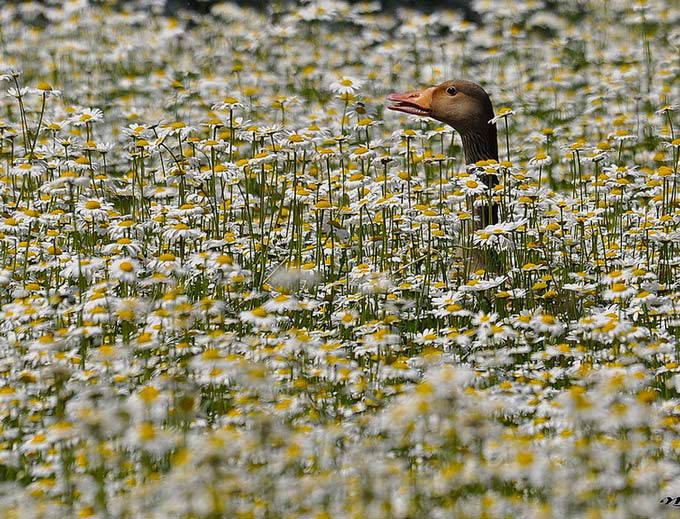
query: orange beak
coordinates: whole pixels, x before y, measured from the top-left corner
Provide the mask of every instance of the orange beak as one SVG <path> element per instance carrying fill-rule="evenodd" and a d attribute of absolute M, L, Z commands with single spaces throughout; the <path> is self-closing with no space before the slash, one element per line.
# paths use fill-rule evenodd
<path fill-rule="evenodd" d="M 398 94 L 394 93 L 387 96 L 388 101 L 396 103 L 388 106 L 389 109 L 419 116 L 426 116 L 430 115 L 432 111 L 431 102 L 435 87 L 430 87 L 421 91 L 417 91 L 403 94 Z"/>

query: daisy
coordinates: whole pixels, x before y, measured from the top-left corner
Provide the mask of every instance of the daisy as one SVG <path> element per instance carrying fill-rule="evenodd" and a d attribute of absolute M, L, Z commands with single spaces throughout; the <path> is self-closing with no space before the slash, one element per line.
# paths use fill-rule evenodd
<path fill-rule="evenodd" d="M 515 112 L 509 108 L 505 107 L 501 107 L 497 112 L 495 116 L 495 117 L 488 121 L 489 124 L 496 124 L 500 119 L 504 119 L 510 116 L 515 114 Z"/>
<path fill-rule="evenodd" d="M 115 315 L 121 320 L 133 322 L 140 318 L 146 310 L 148 305 L 136 298 L 123 298 L 115 302 Z"/>
<path fill-rule="evenodd" d="M 105 254 L 110 255 L 138 256 L 144 248 L 143 244 L 137 240 L 132 240 L 126 237 L 120 238 L 114 243 L 106 245 L 102 250 Z"/>
<path fill-rule="evenodd" d="M 546 154 L 544 150 L 540 150 L 533 158 L 529 160 L 529 166 L 533 168 L 539 168 L 548 165 L 552 163 L 552 158 Z"/>
<path fill-rule="evenodd" d="M 475 196 L 479 194 L 484 193 L 489 189 L 482 181 L 478 179 L 476 175 L 466 175 L 459 179 L 459 184 L 464 194 L 468 196 Z"/>
<path fill-rule="evenodd" d="M 542 333 L 549 333 L 553 336 L 560 335 L 564 330 L 564 326 L 557 318 L 550 314 L 537 312 L 531 321 L 531 326 L 536 330 Z"/>
<path fill-rule="evenodd" d="M 300 306 L 297 298 L 293 296 L 285 294 L 281 294 L 267 301 L 263 306 L 267 312 L 282 313 L 291 310 L 298 310 Z"/>
<path fill-rule="evenodd" d="M 70 123 L 74 126 L 82 126 L 87 124 L 99 122 L 103 120 L 103 113 L 100 109 L 96 108 L 83 108 L 78 110 L 77 110 L 71 115 L 70 119 Z"/>
<path fill-rule="evenodd" d="M 496 313 L 487 314 L 487 313 L 480 312 L 473 317 L 471 322 L 475 326 L 482 328 L 489 327 L 496 322 L 498 318 L 498 314 Z"/>
<path fill-rule="evenodd" d="M 497 324 L 493 324 L 489 327 L 487 332 L 494 343 L 500 343 L 505 341 L 516 337 L 517 333 L 510 327 L 503 324 L 499 325 Z"/>
<path fill-rule="evenodd" d="M 627 299 L 637 293 L 637 289 L 635 287 L 629 286 L 622 282 L 616 282 L 611 284 L 610 288 L 604 291 L 602 295 L 603 298 L 608 301 L 617 300 L 623 300 Z"/>
<path fill-rule="evenodd" d="M 125 283 L 134 283 L 139 277 L 141 273 L 141 267 L 138 261 L 130 258 L 122 258 L 117 260 L 112 264 L 110 272 L 111 277 Z"/>
<path fill-rule="evenodd" d="M 354 117 L 358 122 L 358 127 L 367 127 L 379 122 L 374 120 L 377 114 L 377 111 L 374 105 L 366 101 L 357 101 L 352 104 L 347 113 L 348 117 Z"/>
<path fill-rule="evenodd" d="M 441 340 L 436 330 L 430 328 L 426 328 L 421 332 L 417 333 L 414 338 L 414 342 L 421 345 L 432 344 L 436 344 L 442 341 Z"/>
<path fill-rule="evenodd" d="M 276 317 L 270 314 L 262 307 L 258 307 L 248 311 L 243 311 L 239 313 L 239 318 L 244 322 L 252 324 L 256 327 L 262 329 L 272 329 L 276 323 Z"/>
<path fill-rule="evenodd" d="M 363 85 L 363 81 L 353 77 L 349 76 L 342 76 L 341 78 L 333 82 L 329 86 L 330 90 L 335 93 L 341 95 L 351 95 Z"/>
<path fill-rule="evenodd" d="M 79 202 L 76 206 L 76 211 L 86 222 L 106 220 L 109 218 L 109 211 L 113 209 L 110 204 L 98 199 L 90 199 L 85 201 Z"/>

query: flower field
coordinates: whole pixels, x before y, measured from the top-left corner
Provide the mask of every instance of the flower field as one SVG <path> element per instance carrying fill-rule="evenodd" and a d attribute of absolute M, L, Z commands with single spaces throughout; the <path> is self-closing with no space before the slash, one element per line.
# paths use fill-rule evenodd
<path fill-rule="evenodd" d="M 7 518 L 492 519 L 677 517 L 680 493 L 680 8 L 675 2 L 626 0 L 563 2 L 475 0 L 481 23 L 466 22 L 458 11 L 381 11 L 379 3 L 271 3 L 259 10 L 219 3 L 209 14 L 162 15 L 162 2 L 76 2 L 3 4 L 0 19 L 0 513 Z M 385 97 L 457 78 L 475 80 L 491 94 L 497 118 L 499 158 L 466 166 L 459 136 L 443 123 L 386 110 Z M 480 229 L 476 208 L 491 199 L 500 207 L 500 222 Z"/>

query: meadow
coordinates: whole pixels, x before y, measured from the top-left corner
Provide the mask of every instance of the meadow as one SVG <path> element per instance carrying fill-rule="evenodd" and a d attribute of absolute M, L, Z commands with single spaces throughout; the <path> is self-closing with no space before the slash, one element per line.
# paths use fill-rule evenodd
<path fill-rule="evenodd" d="M 457 12 L 380 11 L 379 4 L 325 0 L 248 9 L 224 2 L 206 15 L 161 16 L 160 1 L 97 4 L 71 0 L 54 4 L 18 2 L 0 9 L 0 513 L 7 518 L 473 519 L 612 518 L 677 517 L 680 498 L 680 5 L 659 0 L 553 1 L 474 0 L 481 23 L 470 23 Z M 386 94 L 420 88 L 454 78 L 477 80 L 490 93 L 497 115 L 500 160 L 465 165 L 459 135 L 437 122 L 385 110 Z M 501 221 L 481 230 L 474 224 L 475 206 L 490 198 L 500 206 Z M 478 256 L 493 253 L 496 263 L 481 269 Z M 500 179 L 491 190 L 480 179 L 483 174 Z"/>

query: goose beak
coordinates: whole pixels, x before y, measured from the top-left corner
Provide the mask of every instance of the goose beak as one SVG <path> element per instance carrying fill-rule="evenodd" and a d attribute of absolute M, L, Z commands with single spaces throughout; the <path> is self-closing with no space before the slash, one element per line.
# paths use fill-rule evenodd
<path fill-rule="evenodd" d="M 389 109 L 419 116 L 428 116 L 432 113 L 431 102 L 435 87 L 430 87 L 424 90 L 401 94 L 395 93 L 389 94 L 386 99 L 393 103 L 387 106 Z"/>

